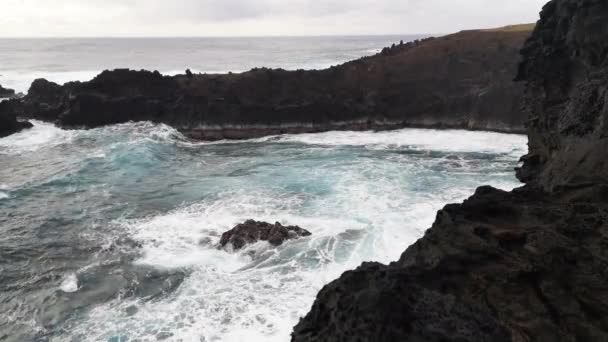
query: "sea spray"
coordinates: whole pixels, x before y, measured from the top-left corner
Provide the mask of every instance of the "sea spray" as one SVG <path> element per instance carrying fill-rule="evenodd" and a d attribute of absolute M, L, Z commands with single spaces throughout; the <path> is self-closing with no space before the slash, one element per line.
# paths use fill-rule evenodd
<path fill-rule="evenodd" d="M 0 159 L 10 167 L 0 168 L 1 191 L 11 195 L 0 200 L 1 249 L 10 251 L 0 264 L 5 280 L 0 309 L 7 314 L 0 318 L 0 330 L 25 339 L 81 340 L 168 339 L 240 341 L 244 340 L 287 341 L 293 325 L 309 309 L 319 288 L 364 261 L 393 261 L 430 226 L 437 210 L 447 203 L 461 201 L 479 185 L 490 184 L 507 190 L 519 185 L 512 172 L 526 148 L 526 137 L 493 133 L 409 129 L 387 132 L 329 132 L 320 134 L 286 135 L 245 141 L 212 143 L 191 141 L 169 126 L 146 123 L 131 123 L 88 130 L 67 131 L 36 121 L 34 129 L 0 140 Z M 312 236 L 272 247 L 265 243 L 254 244 L 236 253 L 216 248 L 222 232 L 247 219 L 298 225 L 312 232 Z"/>

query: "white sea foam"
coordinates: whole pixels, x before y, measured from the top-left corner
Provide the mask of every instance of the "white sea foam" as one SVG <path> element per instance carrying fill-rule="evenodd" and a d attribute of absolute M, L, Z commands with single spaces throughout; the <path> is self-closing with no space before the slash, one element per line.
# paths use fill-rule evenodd
<path fill-rule="evenodd" d="M 0 153 L 14 154 L 18 154 L 26 152 L 32 152 L 42 148 L 69 142 L 73 136 L 75 131 L 70 131 L 61 129 L 52 124 L 34 120 L 30 121 L 34 126 L 33 128 L 24 130 L 18 133 L 0 139 Z"/>
<path fill-rule="evenodd" d="M 379 132 L 368 131 L 364 132 L 343 131 L 308 134 L 288 135 L 272 138 L 279 142 L 297 142 L 309 144 L 332 146 L 367 146 L 375 148 L 408 147 L 412 149 L 451 152 L 472 152 L 515 153 L 519 155 L 523 154 L 527 139 L 525 135 L 508 134 L 489 132 L 479 132 L 460 130 L 443 130 L 413 129 L 407 128 L 399 130 Z"/>
<path fill-rule="evenodd" d="M 79 288 L 78 281 L 76 274 L 72 273 L 70 273 L 63 281 L 60 286 L 61 291 L 68 293 L 72 293 L 78 291 Z"/>
<path fill-rule="evenodd" d="M 511 172 L 515 154 L 524 152 L 526 139 L 519 136 L 477 132 L 418 130 L 407 129 L 393 132 L 332 132 L 315 135 L 293 135 L 252 140 L 224 146 L 201 144 L 190 144 L 197 154 L 193 162 L 204 159 L 209 149 L 218 155 L 207 167 L 213 175 L 199 180 L 212 189 L 202 200 L 145 217 L 115 220 L 102 230 L 110 245 L 119 236 L 127 236 L 142 243 L 141 255 L 135 263 L 165 269 L 183 269 L 188 275 L 177 291 L 154 301 L 118 299 L 95 307 L 77 322 L 65 327 L 65 340 L 78 336 L 100 341 L 123 337 L 155 340 L 158 335 L 172 334 L 170 340 L 197 341 L 286 341 L 297 320 L 308 311 L 319 289 L 346 270 L 354 268 L 364 261 L 390 262 L 394 260 L 431 225 L 437 210 L 447 203 L 460 201 L 470 195 L 478 185 L 488 182 L 507 189 L 518 185 Z M 89 142 L 102 136 L 108 159 L 117 154 L 135 157 L 129 153 L 141 147 L 181 145 L 183 137 L 171 127 L 146 123 L 129 123 L 77 133 L 77 141 Z M 217 249 L 221 234 L 247 219 L 298 225 L 311 231 L 313 235 L 272 249 L 266 242 L 258 243 L 236 252 Z M 488 160 L 465 152 L 488 152 Z M 66 279 L 66 289 L 74 289 L 74 284 Z M 428 151 L 444 152 L 436 156 Z"/>
<path fill-rule="evenodd" d="M 151 218 L 117 222 L 136 239 L 144 243 L 143 254 L 138 263 L 165 268 L 188 268 L 192 273 L 174 296 L 157 302 L 116 302 L 96 308 L 79 331 L 88 333 L 92 339 L 107 339 L 121 334 L 153 338 L 156 333 L 164 331 L 171 332 L 175 340 L 238 341 L 286 341 L 293 326 L 308 309 L 319 289 L 344 271 L 370 260 L 386 262 L 397 259 L 402 251 L 419 237 L 432 221 L 435 213 L 445 202 L 462 195 L 457 192 L 440 196 L 420 198 L 407 191 L 391 191 L 395 186 L 386 175 L 387 169 L 371 164 L 350 173 L 344 172 L 336 185 L 335 194 L 326 198 L 316 198 L 314 206 L 307 206 L 309 199 L 293 194 L 279 194 L 263 191 L 238 191 L 222 193 L 217 199 L 202 202 Z M 279 220 L 286 224 L 296 224 L 311 230 L 312 237 L 287 243 L 278 249 L 270 248 L 264 243 L 257 244 L 235 254 L 216 249 L 220 234 L 248 218 L 273 222 Z M 378 178 L 374 184 L 361 181 L 360 172 Z M 132 305 L 139 307 L 137 313 L 131 316 L 125 315 L 126 308 Z M 210 239 L 208 243 L 199 243 L 204 238 Z"/>

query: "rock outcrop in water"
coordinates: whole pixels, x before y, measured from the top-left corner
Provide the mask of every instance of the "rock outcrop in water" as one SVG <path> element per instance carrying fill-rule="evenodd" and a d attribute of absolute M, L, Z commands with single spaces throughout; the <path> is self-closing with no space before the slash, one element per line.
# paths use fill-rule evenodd
<path fill-rule="evenodd" d="M 523 85 L 512 82 L 520 59 L 519 50 L 530 33 L 528 29 L 518 30 L 467 31 L 443 37 L 396 45 L 378 54 L 324 70 L 298 71 L 275 70 L 262 68 L 239 74 L 211 75 L 189 74 L 172 77 L 164 76 L 157 72 L 123 70 L 105 71 L 89 82 L 75 82 L 60 86 L 41 80 L 35 82 L 18 110 L 21 115 L 55 122 L 64 127 L 93 127 L 130 121 L 147 120 L 169 124 L 193 138 L 211 140 L 227 138 L 238 139 L 285 133 L 317 132 L 331 130 L 376 130 L 408 127 L 459 128 L 523 133 L 525 117 L 520 110 L 523 96 Z"/>
<path fill-rule="evenodd" d="M 221 237 L 220 242 L 220 247 L 225 247 L 230 244 L 235 251 L 243 248 L 248 244 L 252 244 L 261 241 L 266 241 L 275 246 L 281 246 L 285 241 L 302 237 L 311 236 L 310 232 L 297 226 L 284 226 L 277 222 L 274 224 L 263 222 L 259 222 L 252 220 L 247 221 L 238 225 L 229 231 L 225 232 Z"/>
<path fill-rule="evenodd" d="M 526 185 L 509 193 L 484 186 L 462 204 L 448 205 L 438 213 L 436 221 L 423 238 L 405 251 L 399 260 L 389 265 L 370 263 L 343 275 L 320 292 L 311 310 L 293 330 L 293 341 L 605 341 L 608 337 L 608 247 L 608 202 L 606 128 L 608 117 L 608 2 L 601 0 L 552 0 L 542 11 L 540 22 L 522 52 L 524 59 L 518 79 L 526 81 L 526 107 L 529 113 L 530 151 L 517 175 Z"/>
<path fill-rule="evenodd" d="M 0 138 L 16 133 L 24 129 L 31 128 L 32 124 L 31 123 L 17 120 L 16 114 L 11 107 L 10 101 L 0 101 Z"/>
<path fill-rule="evenodd" d="M 16 96 L 15 91 L 12 89 L 2 87 L 2 85 L 0 85 L 0 98 L 11 98 Z"/>

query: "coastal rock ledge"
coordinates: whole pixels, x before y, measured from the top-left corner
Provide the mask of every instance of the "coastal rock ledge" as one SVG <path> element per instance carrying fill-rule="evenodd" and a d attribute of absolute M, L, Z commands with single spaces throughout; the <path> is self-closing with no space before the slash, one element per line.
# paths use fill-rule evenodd
<path fill-rule="evenodd" d="M 526 82 L 525 103 L 530 120 L 527 125 L 531 147 L 517 176 L 527 185 L 511 192 L 481 186 L 465 203 L 448 205 L 437 214 L 436 221 L 420 240 L 406 250 L 399 260 L 388 265 L 368 263 L 344 274 L 321 290 L 311 310 L 295 327 L 292 336 L 293 341 L 488 341 L 496 342 L 555 341 L 608 341 L 608 127 L 608 2 L 603 0 L 552 0 L 544 7 L 537 27 L 522 51 L 523 57 L 518 79 Z"/>

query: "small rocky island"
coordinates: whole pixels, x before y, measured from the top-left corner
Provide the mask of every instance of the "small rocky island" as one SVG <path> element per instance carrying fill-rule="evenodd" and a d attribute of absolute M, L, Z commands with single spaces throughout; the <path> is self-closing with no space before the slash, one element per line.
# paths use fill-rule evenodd
<path fill-rule="evenodd" d="M 529 153 L 517 175 L 527 185 L 510 193 L 484 186 L 463 203 L 448 205 L 438 213 L 434 224 L 419 241 L 405 251 L 399 260 L 388 265 L 369 263 L 345 274 L 321 290 L 311 310 L 293 330 L 292 341 L 485 341 L 502 342 L 545 341 L 608 341 L 608 247 L 608 2 L 603 0 L 552 0 L 543 9 L 539 23 L 522 51 L 524 60 L 519 69 L 518 79 L 526 83 L 525 100 L 528 117 Z"/>
<path fill-rule="evenodd" d="M 251 220 L 247 221 L 236 226 L 222 235 L 220 241 L 220 245 L 222 248 L 230 246 L 235 250 L 241 249 L 248 244 L 253 244 L 260 241 L 266 241 L 274 246 L 281 246 L 285 241 L 313 235 L 310 232 L 298 226 L 284 226 L 278 222 L 273 224 Z"/>
<path fill-rule="evenodd" d="M 520 109 L 523 97 L 523 85 L 512 82 L 520 59 L 519 52 L 532 27 L 522 25 L 520 29 L 472 30 L 437 38 L 393 45 L 377 54 L 323 70 L 293 71 L 261 68 L 238 74 L 211 75 L 187 73 L 176 76 L 164 76 L 157 72 L 125 70 L 105 71 L 89 82 L 75 82 L 59 85 L 41 79 L 34 82 L 24 98 L 11 100 L 0 109 L 0 115 L 51 121 L 64 128 L 90 128 L 131 121 L 149 121 L 168 124 L 178 129 L 191 138 L 207 140 L 251 138 L 284 133 L 304 133 L 334 130 L 381 130 L 408 127 L 455 128 L 523 133 L 525 117 Z"/>

